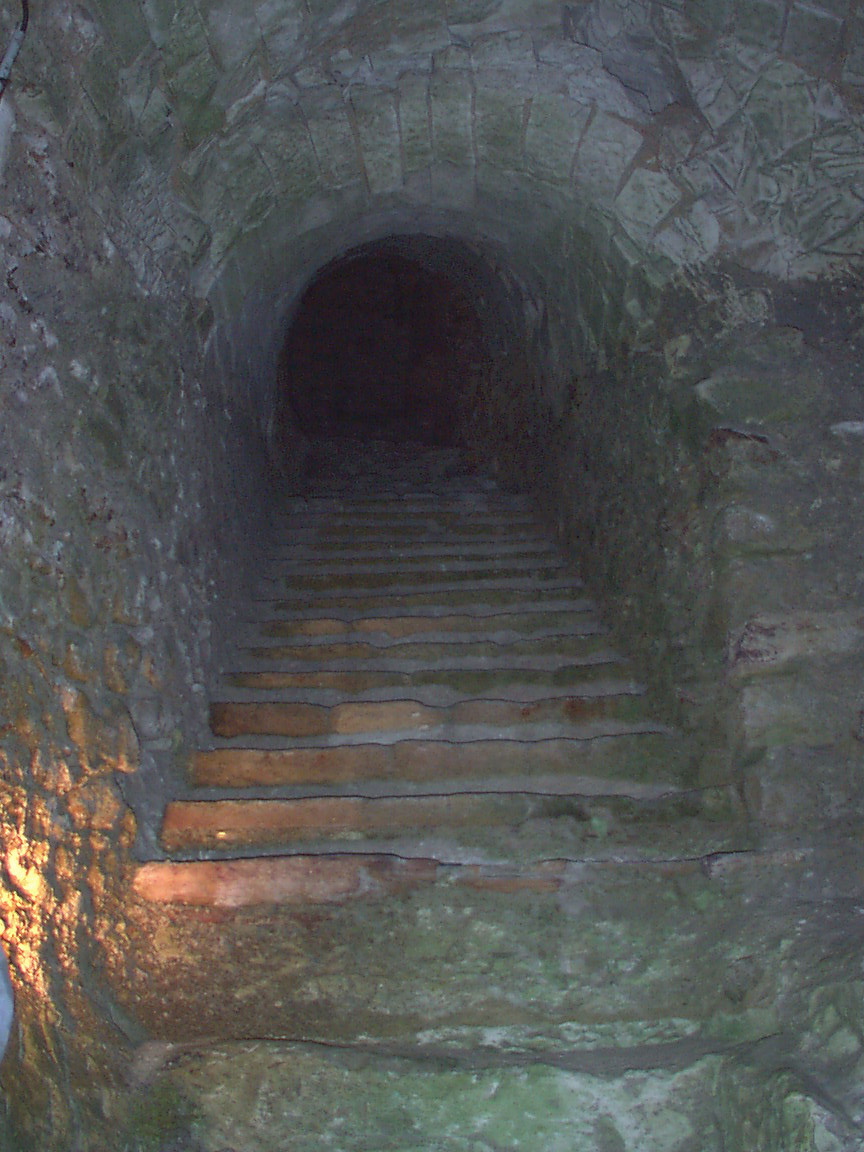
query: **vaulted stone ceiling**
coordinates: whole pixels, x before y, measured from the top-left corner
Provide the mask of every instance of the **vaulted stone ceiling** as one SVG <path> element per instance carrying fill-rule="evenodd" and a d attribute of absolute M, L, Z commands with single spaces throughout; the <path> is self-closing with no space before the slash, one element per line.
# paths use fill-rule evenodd
<path fill-rule="evenodd" d="M 554 309 L 576 290 L 593 336 L 623 301 L 637 319 L 646 302 L 627 297 L 634 270 L 647 264 L 653 282 L 678 268 L 727 257 L 748 268 L 787 277 L 825 272 L 864 247 L 864 132 L 858 112 L 864 82 L 864 16 L 846 0 L 815 5 L 768 0 L 711 3 L 603 2 L 567 4 L 545 0 L 456 0 L 320 3 L 284 2 L 94 3 L 53 5 L 33 31 L 47 57 L 21 102 L 65 134 L 67 155 L 91 189 L 95 202 L 119 195 L 119 212 L 150 252 L 141 276 L 151 285 L 184 254 L 197 288 L 245 347 L 272 356 L 278 326 L 311 272 L 348 248 L 383 235 L 417 231 L 455 236 L 498 256 Z"/>

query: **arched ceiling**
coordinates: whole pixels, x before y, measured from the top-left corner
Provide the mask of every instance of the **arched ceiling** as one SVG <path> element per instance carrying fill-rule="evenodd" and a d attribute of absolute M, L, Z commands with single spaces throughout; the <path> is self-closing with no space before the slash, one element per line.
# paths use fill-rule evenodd
<path fill-rule="evenodd" d="M 316 269 L 355 245 L 399 232 L 454 236 L 504 254 L 515 274 L 547 294 L 580 294 L 584 312 L 625 301 L 633 270 L 647 268 L 654 283 L 674 270 L 723 257 L 783 278 L 820 273 L 857 257 L 864 249 L 864 15 L 857 0 L 702 0 L 597 0 L 564 4 L 547 0 L 181 0 L 63 0 L 34 21 L 36 46 L 19 97 L 22 109 L 62 132 L 67 155 L 87 180 L 97 204 L 110 194 L 159 267 L 189 266 L 197 292 L 241 337 L 242 352 L 272 350 L 285 312 Z"/>

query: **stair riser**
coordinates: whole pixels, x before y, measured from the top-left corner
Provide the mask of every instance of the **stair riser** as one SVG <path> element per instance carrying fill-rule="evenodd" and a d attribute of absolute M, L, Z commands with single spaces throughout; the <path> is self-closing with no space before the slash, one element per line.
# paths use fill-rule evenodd
<path fill-rule="evenodd" d="M 728 977 L 756 908 L 744 900 L 734 880 L 712 880 L 698 861 L 663 865 L 559 865 L 527 875 L 485 875 L 482 870 L 393 862 L 343 864 L 340 857 L 310 866 L 300 857 L 278 881 L 268 860 L 269 877 L 230 881 L 224 864 L 221 883 L 187 888 L 187 903 L 174 907 L 148 902 L 130 908 L 130 919 L 141 926 L 132 973 L 124 963 L 112 982 L 114 993 L 156 1038 L 305 1036 L 332 1039 L 414 1037 L 417 1029 L 487 1027 L 561 1036 L 566 1021 L 566 1047 L 614 1022 L 655 1021 L 668 1027 L 665 1039 L 717 1014 L 733 1017 L 747 1004 L 724 993 Z M 154 864 L 137 889 L 158 896 Z M 246 903 L 280 886 L 280 903 Z M 773 1003 L 771 990 L 760 986 L 762 1003 Z M 702 910 L 711 905 L 710 929 Z"/>
<path fill-rule="evenodd" d="M 393 798 L 315 797 L 299 800 L 221 800 L 174 802 L 167 807 L 162 835 L 163 848 L 170 853 L 185 853 L 263 850 L 322 852 L 357 850 L 422 855 L 433 851 L 437 859 L 456 861 L 482 854 L 491 863 L 505 860 L 524 866 L 547 859 L 663 858 L 668 855 L 699 856 L 712 851 L 740 850 L 751 845 L 740 830 L 732 833 L 708 819 L 700 797 L 687 795 L 642 802 L 625 797 L 568 795 L 496 794 L 491 792 Z M 727 800 L 726 815 L 732 814 Z"/>

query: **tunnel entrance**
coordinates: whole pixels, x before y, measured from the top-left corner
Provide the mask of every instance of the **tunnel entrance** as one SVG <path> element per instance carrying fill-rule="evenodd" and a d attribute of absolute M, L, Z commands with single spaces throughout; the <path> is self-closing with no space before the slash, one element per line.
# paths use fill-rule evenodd
<path fill-rule="evenodd" d="M 488 286 L 457 243 L 426 236 L 390 238 L 359 247 L 327 265 L 309 284 L 290 321 L 278 364 L 280 419 L 311 440 L 350 437 L 440 445 L 456 445 L 477 398 L 477 382 L 488 370 L 500 332 L 491 332 L 488 317 Z"/>

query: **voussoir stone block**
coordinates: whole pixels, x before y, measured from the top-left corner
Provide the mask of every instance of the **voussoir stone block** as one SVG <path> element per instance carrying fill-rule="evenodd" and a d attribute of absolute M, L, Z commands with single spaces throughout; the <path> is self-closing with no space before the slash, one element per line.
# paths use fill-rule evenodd
<path fill-rule="evenodd" d="M 256 142 L 279 193 L 292 199 L 303 200 L 315 197 L 322 189 L 321 171 L 309 131 L 299 109 L 286 99 L 268 98 L 265 104 L 265 129 Z"/>
<path fill-rule="evenodd" d="M 523 165 L 523 124 L 525 100 L 519 89 L 512 91 L 492 90 L 482 87 L 477 90 L 475 109 L 478 160 L 509 170 L 520 170 Z"/>
<path fill-rule="evenodd" d="M 370 190 L 373 194 L 389 191 L 400 186 L 402 181 L 402 169 L 400 149 L 399 126 L 394 95 L 388 91 L 354 87 L 351 93 L 351 103 L 354 113 L 363 164 Z"/>
<path fill-rule="evenodd" d="M 537 94 L 532 98 L 526 134 L 525 151 L 528 172 L 542 180 L 558 183 L 569 183 L 576 149 L 589 118 L 591 109 L 589 105 L 576 102 L 564 96 L 553 94 Z"/>
<path fill-rule="evenodd" d="M 433 73 L 429 82 L 431 106 L 433 152 L 436 160 L 446 162 L 462 168 L 473 166 L 472 120 L 473 84 L 470 73 L 453 69 Z"/>
<path fill-rule="evenodd" d="M 429 78 L 424 74 L 408 73 L 400 79 L 399 90 L 399 117 L 406 175 L 429 167 L 433 158 L 432 150 L 429 93 Z"/>
<path fill-rule="evenodd" d="M 360 157 L 345 102 L 338 93 L 316 88 L 303 96 L 303 109 L 324 180 L 329 184 L 337 187 L 351 183 L 361 178 Z"/>

